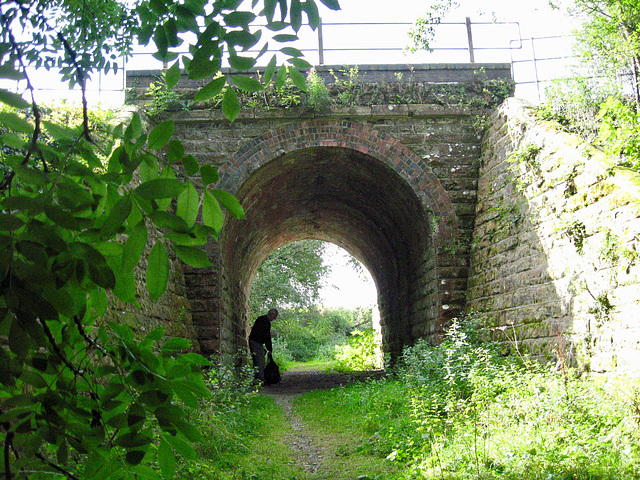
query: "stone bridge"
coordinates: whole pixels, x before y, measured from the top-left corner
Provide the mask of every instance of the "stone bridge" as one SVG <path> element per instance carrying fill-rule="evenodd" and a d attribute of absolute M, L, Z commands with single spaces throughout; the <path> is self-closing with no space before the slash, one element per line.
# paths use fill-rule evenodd
<path fill-rule="evenodd" d="M 523 340 L 533 345 L 544 343 L 537 353 L 553 350 L 551 324 L 573 331 L 571 311 L 531 314 L 537 305 L 563 305 L 562 297 L 547 288 L 545 297 L 525 302 L 521 315 L 511 302 L 523 288 L 538 292 L 555 281 L 550 274 L 532 277 L 522 270 L 514 272 L 508 268 L 521 260 L 487 243 L 487 228 L 500 201 L 485 202 L 507 183 L 509 149 L 518 145 L 504 129 L 505 117 L 494 117 L 493 145 L 483 145 L 478 123 L 494 106 L 487 102 L 461 101 L 449 103 L 452 93 L 476 88 L 478 70 L 491 81 L 510 81 L 509 65 L 475 65 L 360 67 L 363 84 L 391 84 L 410 75 L 414 90 L 426 91 L 428 85 L 445 85 L 450 97 L 435 96 L 438 102 L 375 104 L 371 101 L 314 113 L 304 106 L 269 110 L 246 108 L 232 124 L 216 109 L 195 109 L 171 114 L 186 149 L 201 161 L 219 165 L 219 187 L 235 194 L 245 208 L 246 220 L 227 219 L 218 242 L 206 246 L 214 267 L 200 270 L 182 266 L 182 282 L 191 319 L 202 351 L 233 355 L 246 351 L 246 339 L 252 319 L 248 318 L 248 297 L 253 276 L 268 254 L 291 241 L 314 239 L 331 242 L 347 250 L 367 267 L 377 287 L 384 351 L 392 358 L 418 338 L 439 337 L 448 321 L 468 306 L 495 314 L 498 322 L 514 324 L 528 334 Z M 152 78 L 148 72 L 129 72 L 128 83 L 142 91 Z M 522 241 L 530 251 L 532 265 L 542 248 L 531 239 Z M 499 158 L 500 170 L 481 171 L 481 165 L 495 165 Z M 486 88 L 475 89 L 475 99 L 487 94 Z M 388 99 L 405 87 L 392 87 Z M 498 305 L 495 300 L 505 294 L 505 304 Z M 182 87 L 186 92 L 191 86 L 182 79 Z M 507 236 L 514 238 L 523 232 L 511 232 Z M 478 199 L 479 181 L 483 197 Z M 502 183 L 492 181 L 497 174 Z"/>

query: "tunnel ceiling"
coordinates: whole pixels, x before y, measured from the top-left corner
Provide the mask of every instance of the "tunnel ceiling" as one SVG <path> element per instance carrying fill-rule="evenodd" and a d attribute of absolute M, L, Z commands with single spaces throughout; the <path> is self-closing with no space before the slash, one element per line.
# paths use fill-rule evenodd
<path fill-rule="evenodd" d="M 404 275 L 414 270 L 431 236 L 422 206 L 411 188 L 399 175 L 377 159 L 357 151 L 334 147 L 314 147 L 288 153 L 268 163 L 252 173 L 237 194 L 246 212 L 247 220 L 231 220 L 225 227 L 226 254 L 241 282 L 246 285 L 264 259 L 274 250 L 292 241 L 307 239 L 315 239 L 332 242 L 344 248 L 357 258 L 369 269 L 379 289 L 385 284 L 393 284 Z"/>

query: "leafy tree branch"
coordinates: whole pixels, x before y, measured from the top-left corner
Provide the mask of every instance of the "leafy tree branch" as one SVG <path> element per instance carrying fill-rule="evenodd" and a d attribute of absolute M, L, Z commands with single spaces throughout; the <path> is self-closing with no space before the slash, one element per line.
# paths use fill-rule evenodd
<path fill-rule="evenodd" d="M 320 22 L 314 1 L 253 0 L 245 11 L 240 1 L 172 0 L 144 0 L 134 3 L 111 0 L 10 0 L 0 4 L 0 79 L 24 82 L 31 99 L 0 88 L 1 159 L 5 174 L 0 191 L 0 394 L 3 447 L 2 468 L 6 478 L 40 477 L 54 474 L 74 478 L 173 478 L 177 456 L 197 458 L 191 443 L 200 439 L 202 434 L 186 420 L 188 409 L 198 408 L 200 399 L 210 396 L 201 372 L 209 360 L 189 351 L 192 342 L 181 338 L 165 338 L 165 328 L 158 327 L 142 335 L 123 323 L 107 323 L 104 319 L 113 298 L 136 304 L 135 270 L 146 269 L 146 294 L 155 302 L 163 296 L 169 279 L 169 248 L 185 263 L 199 268 L 211 265 L 203 247 L 218 236 L 226 216 L 244 218 L 243 208 L 233 196 L 215 186 L 219 178 L 215 166 L 199 164 L 174 137 L 173 121 L 164 121 L 145 131 L 139 114 L 116 126 L 99 140 L 91 135 L 85 83 L 96 73 L 117 70 L 120 56 L 128 56 L 135 42 L 154 45 L 156 58 L 171 65 L 166 71 L 167 85 L 172 89 L 183 75 L 206 84 L 199 96 L 209 99 L 228 85 L 223 102 L 223 112 L 231 122 L 239 112 L 236 90 L 259 91 L 270 82 L 290 81 L 305 89 L 304 77 L 295 69 L 308 66 L 300 51 L 287 45 L 279 50 L 289 65 L 278 66 L 274 55 L 261 82 L 247 75 L 217 76 L 224 58 L 239 72 L 249 70 L 257 61 L 245 52 L 262 41 L 258 19 L 272 32 L 293 31 L 281 38 L 287 41 L 301 28 L 304 14 L 313 27 Z M 58 70 L 69 86 L 80 86 L 83 100 L 81 125 L 49 121 L 36 101 L 36 86 L 28 73 L 33 69 Z M 195 40 L 185 52 L 181 45 L 190 34 Z M 330 8 L 339 8 L 336 0 L 320 0 Z"/>

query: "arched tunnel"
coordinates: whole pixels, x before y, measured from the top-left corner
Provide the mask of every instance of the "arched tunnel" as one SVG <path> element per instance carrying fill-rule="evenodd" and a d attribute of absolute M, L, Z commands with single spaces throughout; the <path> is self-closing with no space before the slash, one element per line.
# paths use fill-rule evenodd
<path fill-rule="evenodd" d="M 328 147 L 315 147 L 286 154 L 255 171 L 236 194 L 244 207 L 247 217 L 245 221 L 233 221 L 225 233 L 226 264 L 235 266 L 232 273 L 244 296 L 248 295 L 251 279 L 260 265 L 271 252 L 289 242 L 306 239 L 316 239 L 334 243 L 348 251 L 362 262 L 371 273 L 378 291 L 385 347 L 409 343 L 411 339 L 407 321 L 411 316 L 411 290 L 418 268 L 430 245 L 429 223 L 421 205 L 413 191 L 396 173 L 374 158 L 352 150 Z"/>
<path fill-rule="evenodd" d="M 384 352 L 391 363 L 404 346 L 437 327 L 443 301 L 441 284 L 447 285 L 438 275 L 437 241 L 442 242 L 442 233 L 448 230 L 435 211 L 443 205 L 429 205 L 419 189 L 426 186 L 419 178 L 424 172 L 413 170 L 408 182 L 406 165 L 398 167 L 378 153 L 366 148 L 354 149 L 344 143 L 311 145 L 307 144 L 278 151 L 267 161 L 263 161 L 245 176 L 235 193 L 245 209 L 246 219 L 227 221 L 220 238 L 221 259 L 233 323 L 241 326 L 240 338 L 247 332 L 252 320 L 247 317 L 248 297 L 252 278 L 260 265 L 271 252 L 292 241 L 314 239 L 331 242 L 345 249 L 363 263 L 371 274 L 377 287 Z"/>

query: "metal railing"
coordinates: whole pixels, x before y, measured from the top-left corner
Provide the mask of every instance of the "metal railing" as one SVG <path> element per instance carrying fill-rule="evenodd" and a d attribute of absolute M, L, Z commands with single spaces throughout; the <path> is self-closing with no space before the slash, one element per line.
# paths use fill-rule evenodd
<path fill-rule="evenodd" d="M 519 22 L 471 22 L 469 17 L 463 22 L 442 23 L 435 26 L 436 34 L 429 50 L 409 51 L 406 46 L 410 43 L 409 31 L 414 24 L 406 22 L 375 23 L 367 22 L 337 23 L 321 23 L 316 32 L 303 28 L 296 46 L 311 64 L 322 65 L 429 64 L 440 63 L 510 63 L 518 96 L 523 96 L 534 103 L 544 99 L 544 85 L 554 79 L 570 76 L 570 70 L 576 62 L 570 54 L 558 55 L 558 51 L 569 51 L 570 37 L 558 36 L 522 38 Z M 117 73 L 108 75 L 100 74 L 88 85 L 88 93 L 97 97 L 118 94 L 123 97 L 126 85 L 126 69 L 159 70 L 165 65 L 153 58 L 149 49 L 139 48 Z M 44 88 L 37 88 L 40 92 L 58 95 L 60 91 L 69 90 L 58 82 L 47 80 Z M 257 66 L 265 66 L 272 54 L 278 55 L 278 50 L 272 49 L 262 56 Z M 551 50 L 545 45 L 555 42 Z M 245 54 L 258 54 L 250 50 Z M 558 48 L 560 40 L 564 46 Z"/>

